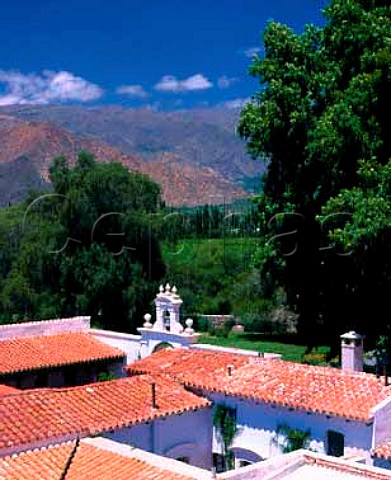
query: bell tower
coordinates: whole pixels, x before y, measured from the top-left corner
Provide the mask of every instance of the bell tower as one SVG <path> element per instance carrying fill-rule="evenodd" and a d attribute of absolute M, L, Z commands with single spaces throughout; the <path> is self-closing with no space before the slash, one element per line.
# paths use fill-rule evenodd
<path fill-rule="evenodd" d="M 180 322 L 180 309 L 183 302 L 179 295 L 175 286 L 171 287 L 168 283 L 165 286 L 161 285 L 154 301 L 156 309 L 156 318 L 154 323 L 151 322 L 152 317 L 148 312 L 144 317 L 145 322 L 142 328 L 137 328 L 141 335 L 140 345 L 141 343 L 140 356 L 142 358 L 152 353 L 163 345 L 171 347 L 188 347 L 197 342 L 200 335 L 194 332 L 192 318 L 185 321 L 186 328 L 184 328 Z"/>
<path fill-rule="evenodd" d="M 180 323 L 180 308 L 183 302 L 177 293 L 177 289 L 174 285 L 171 289 L 170 284 L 166 284 L 165 289 L 162 284 L 155 299 L 156 313 L 156 321 L 152 328 L 156 330 L 162 330 L 178 334 L 182 333 L 184 329 Z"/>

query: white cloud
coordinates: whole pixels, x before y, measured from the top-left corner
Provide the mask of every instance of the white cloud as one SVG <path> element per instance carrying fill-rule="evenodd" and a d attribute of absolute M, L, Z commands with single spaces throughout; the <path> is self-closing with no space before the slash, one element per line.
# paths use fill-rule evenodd
<path fill-rule="evenodd" d="M 66 71 L 55 72 L 44 70 L 41 75 L 33 73 L 27 74 L 23 74 L 17 71 L 8 71 L 0 70 L 0 85 L 3 84 L 5 92 L 0 98 L 0 105 L 25 104 L 48 104 L 54 102 L 59 102 L 76 101 L 85 102 L 98 99 L 103 95 L 103 90 L 97 85 Z"/>
<path fill-rule="evenodd" d="M 251 98 L 247 97 L 248 98 L 238 98 L 226 101 L 220 105 L 230 109 L 237 109 L 242 108 L 248 103 L 251 101 Z"/>
<path fill-rule="evenodd" d="M 242 52 L 246 57 L 251 58 L 258 54 L 262 52 L 262 48 L 258 47 L 251 47 L 242 51 Z"/>
<path fill-rule="evenodd" d="M 173 93 L 184 92 L 201 90 L 210 89 L 213 85 L 204 75 L 200 74 L 196 74 L 183 80 L 179 80 L 174 76 L 169 75 L 163 76 L 161 80 L 156 84 L 154 88 L 159 91 L 164 92 L 175 92 Z"/>
<path fill-rule="evenodd" d="M 225 89 L 231 87 L 231 86 L 239 81 L 239 78 L 237 77 L 227 77 L 226 75 L 222 75 L 217 81 L 217 84 L 220 89 Z"/>
<path fill-rule="evenodd" d="M 123 85 L 119 87 L 118 87 L 116 91 L 116 93 L 117 93 L 121 95 L 127 95 L 133 97 L 144 99 L 148 97 L 149 96 L 148 92 L 146 92 L 142 85 Z"/>

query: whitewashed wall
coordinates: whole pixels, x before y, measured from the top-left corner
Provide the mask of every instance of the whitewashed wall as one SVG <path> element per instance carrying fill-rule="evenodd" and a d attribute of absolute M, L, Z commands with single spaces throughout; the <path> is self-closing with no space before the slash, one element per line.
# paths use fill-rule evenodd
<path fill-rule="evenodd" d="M 90 329 L 89 333 L 102 342 L 114 347 L 118 348 L 126 353 L 127 357 L 127 365 L 141 358 L 143 358 L 153 353 L 154 349 L 161 343 L 168 343 L 175 348 L 187 348 L 196 341 L 199 335 L 197 334 L 192 335 L 178 334 L 152 329 L 140 328 L 141 335 L 135 335 L 97 329 Z"/>
<path fill-rule="evenodd" d="M 90 327 L 90 317 L 86 316 L 80 316 L 78 317 L 32 322 L 28 322 L 17 324 L 8 324 L 0 326 L 0 340 L 4 340 L 29 336 L 44 335 L 53 335 L 61 333 L 78 332 L 86 332 Z"/>
<path fill-rule="evenodd" d="M 144 450 L 171 458 L 189 457 L 191 465 L 206 469 L 212 469 L 212 408 L 204 408 L 196 411 L 186 412 L 179 415 L 173 415 L 162 419 L 158 419 L 152 422 L 136 425 L 132 427 L 120 429 L 113 432 L 102 435 L 106 438 L 122 443 L 134 446 Z"/>
<path fill-rule="evenodd" d="M 372 449 L 373 448 L 386 442 L 391 440 L 391 398 L 387 398 L 386 400 L 381 403 L 373 409 L 374 415 L 374 433 Z"/>
<path fill-rule="evenodd" d="M 188 348 L 197 341 L 200 335 L 195 333 L 189 335 L 185 332 L 181 333 L 177 333 L 169 331 L 161 330 L 150 328 L 139 328 L 138 330 L 142 335 L 141 341 L 142 345 L 141 356 L 144 357 L 152 354 L 157 346 L 163 343 L 167 343 L 175 348 Z"/>
<path fill-rule="evenodd" d="M 104 330 L 98 329 L 90 329 L 89 332 L 92 335 L 98 340 L 106 344 L 119 349 L 125 352 L 127 357 L 126 363 L 129 364 L 137 360 L 140 353 L 141 346 L 140 342 L 141 340 L 141 335 L 134 335 L 123 333 Z"/>
<path fill-rule="evenodd" d="M 207 394 L 206 396 L 217 404 L 222 404 L 236 409 L 238 432 L 232 444 L 234 453 L 239 453 L 240 459 L 253 462 L 259 456 L 258 460 L 268 458 L 281 453 L 273 441 L 279 424 L 285 423 L 293 429 L 310 430 L 311 434 L 311 441 L 310 448 L 320 453 L 325 453 L 327 449 L 327 430 L 333 430 L 345 435 L 345 455 L 365 455 L 368 460 L 372 442 L 373 425 L 351 420 L 346 420 L 342 418 L 300 411 L 278 406 L 273 406 L 248 400 L 243 400 L 233 397 L 228 397 L 218 394 Z M 213 450 L 216 454 L 221 452 L 221 447 L 218 440 L 214 434 Z"/>

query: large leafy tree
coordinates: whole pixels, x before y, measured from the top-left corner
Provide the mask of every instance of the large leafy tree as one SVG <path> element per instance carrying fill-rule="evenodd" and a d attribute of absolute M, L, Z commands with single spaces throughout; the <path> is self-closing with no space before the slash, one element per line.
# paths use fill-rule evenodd
<path fill-rule="evenodd" d="M 82 152 L 73 168 L 61 157 L 56 159 L 49 170 L 54 192 L 43 195 L 33 194 L 25 204 L 22 236 L 15 250 L 17 254 L 11 259 L 1 297 L 4 314 L 21 313 L 25 317 L 45 318 L 57 315 L 87 314 L 104 327 L 125 331 L 132 331 L 142 323 L 142 316 L 156 290 L 157 282 L 165 273 L 159 245 L 153 231 L 153 218 L 161 206 L 160 188 L 146 176 L 130 172 L 118 163 L 99 164 L 88 152 Z M 14 286 L 18 286 L 19 294 L 15 297 Z"/>
<path fill-rule="evenodd" d="M 261 89 L 242 112 L 239 127 L 240 134 L 246 139 L 249 152 L 255 157 L 261 157 L 267 161 L 268 168 L 263 180 L 263 190 L 258 199 L 262 234 L 258 258 L 265 293 L 274 292 L 279 285 L 284 288 L 288 304 L 298 311 L 300 332 L 308 342 L 315 340 L 317 335 L 330 333 L 334 338 L 346 328 L 358 328 L 367 333 L 381 331 L 384 326 L 383 317 L 376 315 L 387 300 L 382 294 L 390 287 L 389 260 L 389 228 L 378 218 L 379 208 L 389 209 L 389 191 L 384 183 L 389 170 L 386 166 L 390 156 L 390 137 L 387 131 L 387 116 L 390 109 L 390 7 L 382 0 L 332 0 L 324 12 L 326 24 L 321 29 L 309 25 L 299 35 L 283 24 L 271 22 L 264 32 L 264 57 L 255 57 L 249 71 L 260 80 Z M 370 191 L 368 186 L 368 164 L 377 173 L 372 175 Z M 368 291 L 366 287 L 373 279 L 377 280 Z M 378 198 L 384 198 L 385 206 L 380 207 Z M 368 196 L 376 197 L 376 202 L 367 201 Z M 372 238 L 364 246 L 363 238 Z"/>

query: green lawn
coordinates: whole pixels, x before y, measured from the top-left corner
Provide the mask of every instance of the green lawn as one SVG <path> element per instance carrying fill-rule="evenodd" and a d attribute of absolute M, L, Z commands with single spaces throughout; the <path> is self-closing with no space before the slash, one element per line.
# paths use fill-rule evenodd
<path fill-rule="evenodd" d="M 240 334 L 231 332 L 228 338 L 223 338 L 212 336 L 208 334 L 203 334 L 200 338 L 198 342 L 226 347 L 231 347 L 258 351 L 282 354 L 284 360 L 298 362 L 302 362 L 306 347 L 302 345 L 298 345 L 286 343 L 282 343 L 263 339 L 262 334 L 250 333 L 246 333 Z M 318 346 L 317 353 L 324 354 L 328 353 L 329 348 L 324 346 L 319 348 Z"/>

